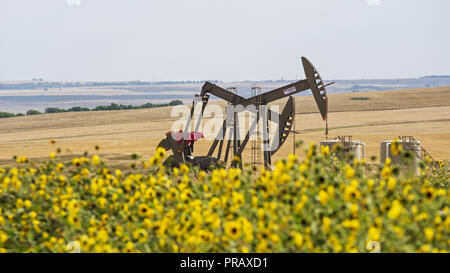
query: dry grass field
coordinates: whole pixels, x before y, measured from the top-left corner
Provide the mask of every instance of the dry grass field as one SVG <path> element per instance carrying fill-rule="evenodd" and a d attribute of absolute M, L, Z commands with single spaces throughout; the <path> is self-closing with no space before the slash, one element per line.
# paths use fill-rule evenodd
<path fill-rule="evenodd" d="M 95 144 L 100 146 L 99 152 L 112 166 L 128 164 L 132 153 L 140 154 L 145 158 L 152 154 L 157 144 L 170 129 L 176 118 L 170 118 L 171 107 L 153 109 L 50 114 L 0 119 L 0 161 L 4 164 L 13 163 L 12 157 L 25 155 L 36 160 L 47 157 L 55 150 L 55 146 L 49 143 L 53 139 L 57 141 L 56 147 L 61 147 L 63 156 L 80 155 L 87 151 L 91 154 L 95 152 Z M 333 138 L 340 135 L 351 135 L 356 139 L 366 143 L 366 157 L 379 154 L 379 142 L 403 135 L 411 135 L 422 142 L 423 147 L 436 159 L 450 160 L 450 98 L 450 87 L 337 94 L 329 96 L 329 137 Z M 297 140 L 318 142 L 325 139 L 324 132 L 325 124 L 322 120 L 312 97 L 296 97 L 296 130 L 301 133 L 296 136 Z M 284 146 L 276 154 L 275 159 L 285 156 L 293 151 L 292 139 L 288 139 Z M 202 140 L 196 143 L 195 154 L 206 154 L 210 146 L 208 141 Z M 350 100 L 355 97 L 367 97 L 369 100 Z M 211 102 L 223 106 L 222 102 Z"/>

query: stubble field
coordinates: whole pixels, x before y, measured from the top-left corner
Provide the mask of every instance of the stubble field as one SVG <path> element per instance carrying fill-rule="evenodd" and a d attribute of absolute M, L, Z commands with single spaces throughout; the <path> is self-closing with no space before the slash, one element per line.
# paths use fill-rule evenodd
<path fill-rule="evenodd" d="M 50 140 L 56 140 L 62 156 L 80 155 L 86 152 L 100 154 L 110 165 L 119 166 L 129 165 L 130 155 L 136 153 L 146 158 L 154 152 L 158 143 L 171 128 L 177 117 L 171 117 L 171 107 L 150 109 L 94 112 L 63 113 L 0 119 L 0 160 L 2 164 L 14 164 L 12 157 L 25 155 L 29 158 L 36 160 L 47 158 L 51 152 L 55 152 L 55 146 L 50 144 Z M 366 143 L 366 157 L 379 154 L 379 143 L 384 140 L 393 139 L 401 135 L 413 135 L 435 159 L 450 160 L 450 87 L 435 88 L 336 94 L 329 96 L 329 138 L 344 135 L 351 135 L 356 139 Z M 325 139 L 324 132 L 325 124 L 322 120 L 312 97 L 296 97 L 296 129 L 298 133 L 295 140 L 302 140 L 307 143 L 311 141 L 318 142 Z M 285 157 L 293 151 L 292 134 L 273 159 Z M 212 142 L 202 140 L 196 143 L 195 154 L 199 155 L 206 154 Z M 223 107 L 225 103 L 213 101 L 209 104 L 217 104 Z M 367 97 L 367 100 L 351 100 L 358 97 Z M 248 161 L 249 153 L 243 155 L 243 159 Z M 302 151 L 295 151 L 300 157 L 304 156 Z M 95 151 L 96 144 L 100 147 L 100 151 Z"/>

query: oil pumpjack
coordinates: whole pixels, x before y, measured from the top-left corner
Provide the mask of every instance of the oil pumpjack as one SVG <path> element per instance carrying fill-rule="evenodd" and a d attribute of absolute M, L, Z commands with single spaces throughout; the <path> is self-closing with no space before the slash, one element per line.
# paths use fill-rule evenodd
<path fill-rule="evenodd" d="M 217 166 L 222 160 L 222 153 L 224 156 L 223 161 L 227 163 L 232 148 L 233 158 L 242 158 L 242 154 L 257 126 L 262 122 L 262 130 L 264 149 L 264 166 L 270 168 L 272 156 L 277 152 L 287 139 L 292 130 L 295 115 L 293 95 L 304 91 L 311 90 L 323 120 L 327 121 L 328 101 L 326 87 L 334 83 L 325 84 L 317 70 L 306 57 L 301 57 L 306 79 L 260 94 L 260 92 L 249 98 L 245 98 L 230 90 L 225 89 L 210 82 L 204 84 L 200 93 L 195 95 L 184 131 L 166 133 L 166 137 L 157 145 L 173 152 L 168 161 L 171 166 L 187 163 L 198 166 L 202 169 L 206 169 L 212 166 Z M 208 103 L 210 94 L 226 101 L 233 111 L 228 111 L 224 120 L 222 126 L 206 156 L 193 156 L 194 143 L 203 138 L 203 134 L 198 132 L 205 108 Z M 241 143 L 239 135 L 239 124 L 238 113 L 252 105 L 256 116 Z M 287 97 L 289 97 L 280 115 L 267 108 L 267 104 Z M 197 103 L 201 103 L 201 111 L 195 127 L 195 131 L 189 132 Z M 270 141 L 268 129 L 271 121 L 277 122 L 275 134 L 276 141 Z M 224 154 L 223 150 L 227 129 L 229 133 Z M 328 133 L 328 126 L 326 126 L 326 136 Z M 216 149 L 218 150 L 214 157 Z"/>

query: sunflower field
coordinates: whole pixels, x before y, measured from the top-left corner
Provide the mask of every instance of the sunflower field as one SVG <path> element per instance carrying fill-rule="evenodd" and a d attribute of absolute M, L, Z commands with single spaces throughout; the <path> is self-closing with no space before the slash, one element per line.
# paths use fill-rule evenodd
<path fill-rule="evenodd" d="M 449 167 L 444 161 L 436 164 L 421 161 L 418 171 L 393 166 L 389 159 L 383 164 L 355 160 L 339 161 L 328 149 L 311 143 L 305 150 L 306 156 L 304 161 L 293 155 L 277 162 L 271 171 L 250 166 L 239 169 L 217 169 L 206 172 L 184 165 L 171 169 L 164 167 L 165 150 L 160 149 L 148 160 L 138 162 L 142 168 L 133 170 L 109 169 L 98 155 L 79 157 L 64 161 L 52 153 L 49 160 L 38 164 L 24 157 L 17 158 L 17 167 L 0 167 L 0 252 L 70 252 L 77 248 L 81 252 L 370 252 L 446 252 L 450 250 Z"/>

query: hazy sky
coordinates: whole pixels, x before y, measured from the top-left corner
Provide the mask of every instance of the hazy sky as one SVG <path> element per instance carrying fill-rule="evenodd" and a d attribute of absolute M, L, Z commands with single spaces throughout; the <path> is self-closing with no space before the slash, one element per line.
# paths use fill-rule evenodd
<path fill-rule="evenodd" d="M 28 80 L 35 77 L 42 77 L 47 80 L 97 80 L 110 81 L 133 80 L 239 80 L 288 79 L 303 78 L 300 57 L 307 56 L 326 79 L 386 78 L 413 77 L 435 74 L 450 74 L 450 0 L 444 0 L 0 0 L 0 81 L 11 80 Z"/>

